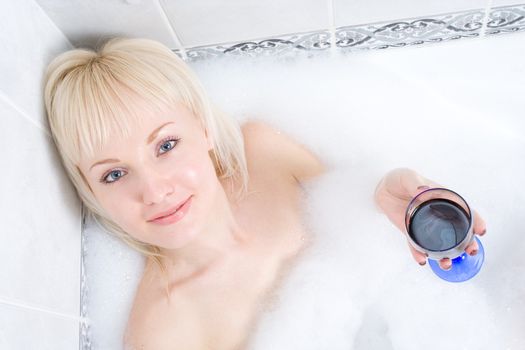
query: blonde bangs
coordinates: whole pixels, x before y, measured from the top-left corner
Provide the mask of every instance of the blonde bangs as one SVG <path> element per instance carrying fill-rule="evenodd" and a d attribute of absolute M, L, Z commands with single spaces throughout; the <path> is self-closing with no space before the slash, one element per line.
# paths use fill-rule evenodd
<path fill-rule="evenodd" d="M 106 63 L 107 58 L 92 59 L 87 65 L 72 70 L 63 80 L 56 92 L 57 100 L 63 102 L 62 106 L 55 105 L 55 109 L 63 111 L 56 114 L 63 116 L 63 135 L 60 139 L 74 147 L 64 147 L 70 150 L 66 156 L 76 164 L 83 156 L 91 157 L 106 146 L 112 136 L 125 138 L 130 136 L 130 125 L 146 117 L 142 112 L 145 107 L 157 113 L 181 99 L 177 91 L 166 77 L 156 74 L 155 79 L 144 79 L 155 74 L 155 69 L 150 68 L 143 64 L 134 64 L 132 70 L 119 62 L 111 62 L 111 70 Z M 61 91 L 70 92 L 69 98 L 60 98 Z"/>

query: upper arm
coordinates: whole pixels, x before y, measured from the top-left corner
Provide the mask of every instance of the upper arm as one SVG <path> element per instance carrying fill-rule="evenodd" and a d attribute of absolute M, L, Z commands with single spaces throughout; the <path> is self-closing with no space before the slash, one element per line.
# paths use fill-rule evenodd
<path fill-rule="evenodd" d="M 301 182 L 320 175 L 326 171 L 326 168 L 322 161 L 304 145 L 298 142 L 288 135 L 278 130 L 266 123 L 258 121 L 249 121 L 242 126 L 245 139 L 245 147 L 251 149 L 256 149 L 258 155 L 269 165 L 283 171 L 287 174 L 294 177 L 298 182 Z"/>

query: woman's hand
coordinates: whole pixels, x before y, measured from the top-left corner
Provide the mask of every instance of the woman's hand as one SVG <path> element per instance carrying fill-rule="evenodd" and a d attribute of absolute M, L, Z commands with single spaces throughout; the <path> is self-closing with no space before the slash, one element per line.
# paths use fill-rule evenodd
<path fill-rule="evenodd" d="M 406 234 L 405 219 L 405 213 L 410 200 L 421 192 L 432 187 L 445 187 L 423 177 L 413 170 L 406 168 L 396 168 L 385 175 L 379 183 L 374 194 L 374 200 L 376 204 L 396 227 L 404 234 Z M 473 209 L 474 233 L 480 236 L 484 235 L 486 231 L 486 224 L 479 214 Z M 426 265 L 427 255 L 418 251 L 410 245 L 407 238 L 407 243 L 414 259 L 421 265 Z M 465 250 L 469 255 L 473 255 L 477 254 L 479 248 L 477 243 L 474 239 L 472 243 L 467 246 Z M 451 268 L 451 260 L 447 258 L 439 260 L 439 264 L 442 269 L 447 270 Z"/>

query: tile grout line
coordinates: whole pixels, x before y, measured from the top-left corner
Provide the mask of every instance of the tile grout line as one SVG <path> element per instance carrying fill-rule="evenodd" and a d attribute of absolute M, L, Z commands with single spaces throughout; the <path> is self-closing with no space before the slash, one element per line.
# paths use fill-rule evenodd
<path fill-rule="evenodd" d="M 74 46 L 69 39 L 62 30 L 62 29 L 58 27 L 57 23 L 50 18 L 48 14 L 42 7 L 38 2 L 39 1 L 34 0 L 33 3 L 36 4 L 37 7 L 39 7 L 42 13 L 53 25 L 57 30 L 58 31 L 62 34 L 63 38 L 67 41 L 71 48 L 75 47 Z"/>
<path fill-rule="evenodd" d="M 49 137 L 51 137 L 51 136 L 48 130 L 40 123 L 36 121 L 28 115 L 25 111 L 21 109 L 7 96 L 2 92 L 4 91 L 0 91 L 0 100 L 8 105 L 21 115 L 22 117 L 30 122 L 35 126 L 42 131 Z"/>
<path fill-rule="evenodd" d="M 28 310 L 40 312 L 45 313 L 62 318 L 66 319 L 73 320 L 80 323 L 89 323 L 89 320 L 87 318 L 55 311 L 43 307 L 31 305 L 13 299 L 9 299 L 0 296 L 0 304 L 2 304 Z"/>
<path fill-rule="evenodd" d="M 481 29 L 480 38 L 482 38 L 486 36 L 487 26 L 490 14 L 490 10 L 491 10 L 493 4 L 493 0 L 487 0 L 484 12 L 484 16 Z"/>
<path fill-rule="evenodd" d="M 162 14 L 163 19 L 168 28 L 169 31 L 174 41 L 181 53 L 182 58 L 186 61 L 188 59 L 186 51 L 179 38 L 172 23 L 171 22 L 169 17 L 166 12 L 165 8 L 162 3 L 162 0 L 157 0 L 153 2 L 155 3 Z"/>
<path fill-rule="evenodd" d="M 335 17 L 335 13 L 334 0 L 327 0 L 327 5 L 329 24 L 330 40 L 332 52 L 335 52 L 336 48 L 336 38 Z"/>

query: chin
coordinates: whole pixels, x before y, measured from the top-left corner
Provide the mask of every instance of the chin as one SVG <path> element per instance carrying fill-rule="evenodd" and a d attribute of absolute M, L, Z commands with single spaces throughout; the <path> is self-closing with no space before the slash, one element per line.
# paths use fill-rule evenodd
<path fill-rule="evenodd" d="M 184 232 L 176 232 L 164 234 L 163 239 L 158 241 L 156 244 L 159 247 L 165 249 L 178 249 L 183 248 L 188 245 L 194 240 L 197 235 L 197 232 L 191 231 L 186 231 Z"/>

